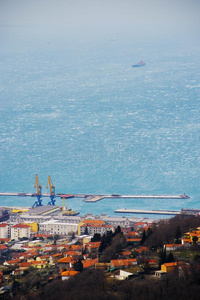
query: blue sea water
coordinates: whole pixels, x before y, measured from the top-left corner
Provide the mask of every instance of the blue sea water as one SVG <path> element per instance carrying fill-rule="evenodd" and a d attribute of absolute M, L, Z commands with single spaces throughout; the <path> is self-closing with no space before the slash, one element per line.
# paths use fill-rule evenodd
<path fill-rule="evenodd" d="M 182 208 L 200 208 L 200 90 L 200 45 L 198 41 L 147 42 L 124 40 L 76 41 L 69 43 L 65 41 L 40 41 L 37 46 L 31 42 L 31 38 L 24 46 L 10 41 L 1 48 L 0 73 L 0 186 L 0 192 L 34 192 L 35 174 L 38 174 L 40 183 L 43 188 L 43 192 L 47 192 L 46 185 L 50 174 L 57 193 L 114 194 L 165 194 L 172 195 L 185 193 L 191 197 L 186 200 L 144 200 L 119 199 L 103 200 L 93 204 L 84 202 L 80 199 L 70 199 L 68 205 L 82 214 L 89 213 L 114 215 L 114 210 L 118 208 L 178 210 Z M 7 205 L 32 206 L 33 198 L 0 197 L 0 206 Z M 131 68 L 133 64 L 143 59 L 147 66 L 139 68 Z M 44 198 L 42 203 L 47 204 L 48 200 Z M 56 202 L 61 205 L 61 199 Z"/>

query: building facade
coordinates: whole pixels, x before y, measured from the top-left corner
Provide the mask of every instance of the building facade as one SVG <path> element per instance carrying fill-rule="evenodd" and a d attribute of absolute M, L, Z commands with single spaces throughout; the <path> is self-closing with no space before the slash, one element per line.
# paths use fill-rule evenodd
<path fill-rule="evenodd" d="M 39 224 L 39 232 L 42 233 L 51 234 L 66 235 L 70 232 L 72 232 L 77 233 L 78 229 L 78 224 L 74 223 L 67 223 L 59 222 L 59 220 L 56 220 L 52 219 L 50 220 Z"/>
<path fill-rule="evenodd" d="M 29 238 L 30 236 L 30 226 L 23 224 L 17 224 L 11 227 L 11 239 L 15 240 L 19 240 L 19 239 L 24 237 Z"/>
<path fill-rule="evenodd" d="M 105 224 L 105 222 L 100 220 L 84 220 L 78 224 L 78 235 L 82 235 L 86 234 L 94 236 L 93 235 L 96 233 L 102 235 L 108 231 L 113 231 L 113 227 L 114 226 Z"/>
<path fill-rule="evenodd" d="M 0 226 L 0 238 L 4 238 L 2 239 L 7 238 L 8 238 L 9 232 L 9 228 L 7 223 L 1 223 Z"/>

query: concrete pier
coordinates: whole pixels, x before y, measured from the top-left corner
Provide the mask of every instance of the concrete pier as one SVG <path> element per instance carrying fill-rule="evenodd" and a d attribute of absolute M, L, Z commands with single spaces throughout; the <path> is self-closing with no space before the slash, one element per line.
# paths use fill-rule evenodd
<path fill-rule="evenodd" d="M 125 213 L 142 214 L 154 214 L 171 215 L 177 215 L 181 214 L 181 211 L 173 211 L 157 210 L 142 210 L 128 209 L 124 208 L 126 209 L 119 209 L 115 210 L 115 213 Z"/>
<path fill-rule="evenodd" d="M 85 197 L 84 200 L 86 202 L 96 202 L 101 200 L 106 197 L 102 196 L 92 196 L 90 197 Z"/>
<path fill-rule="evenodd" d="M 109 199 L 113 198 L 117 199 L 121 198 L 128 199 L 126 198 L 137 199 L 173 199 L 187 199 L 190 197 L 184 194 L 182 195 L 90 195 L 85 197 L 84 200 L 86 202 L 95 202 L 99 201 L 103 199 Z M 77 196 L 78 195 L 74 196 L 77 197 Z"/>

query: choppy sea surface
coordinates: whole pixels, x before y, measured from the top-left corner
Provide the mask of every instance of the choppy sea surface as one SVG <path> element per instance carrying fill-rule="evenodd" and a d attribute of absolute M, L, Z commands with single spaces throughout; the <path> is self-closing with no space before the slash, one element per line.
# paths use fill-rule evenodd
<path fill-rule="evenodd" d="M 1 48 L 0 75 L 0 192 L 27 192 L 34 193 L 35 173 L 38 177 L 44 193 L 48 192 L 46 187 L 49 174 L 58 193 L 114 194 L 179 195 L 185 193 L 191 198 L 178 200 L 118 199 L 103 200 L 96 203 L 86 203 L 79 199 L 68 199 L 68 206 L 83 213 L 115 215 L 114 210 L 118 208 L 179 210 L 183 208 L 193 208 L 200 209 L 200 61 L 200 43 L 194 42 L 148 43 L 114 39 L 102 41 L 64 43 L 56 41 L 43 41 L 36 45 L 31 44 L 31 40 L 24 45 L 8 43 Z M 0 206 L 32 206 L 34 198 L 0 197 Z M 144 67 L 135 68 L 131 66 L 142 59 L 147 63 Z M 57 198 L 57 204 L 62 205 L 61 200 Z M 48 200 L 44 197 L 43 204 L 47 204 Z"/>

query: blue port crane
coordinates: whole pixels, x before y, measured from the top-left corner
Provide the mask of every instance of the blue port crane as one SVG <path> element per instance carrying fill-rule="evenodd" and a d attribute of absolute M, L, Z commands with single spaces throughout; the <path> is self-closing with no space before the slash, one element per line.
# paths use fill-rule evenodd
<path fill-rule="evenodd" d="M 55 205 L 56 200 L 55 199 L 56 195 L 55 194 L 55 187 L 52 182 L 50 175 L 48 178 L 47 185 L 47 189 L 50 188 L 50 202 L 49 200 L 48 205 Z"/>
<path fill-rule="evenodd" d="M 39 183 L 38 174 L 36 174 L 35 179 L 35 186 L 33 187 L 37 188 L 37 193 L 34 195 L 38 198 L 37 199 L 33 205 L 32 208 L 40 206 L 42 206 L 42 198 L 41 200 L 42 196 L 42 187 Z"/>

